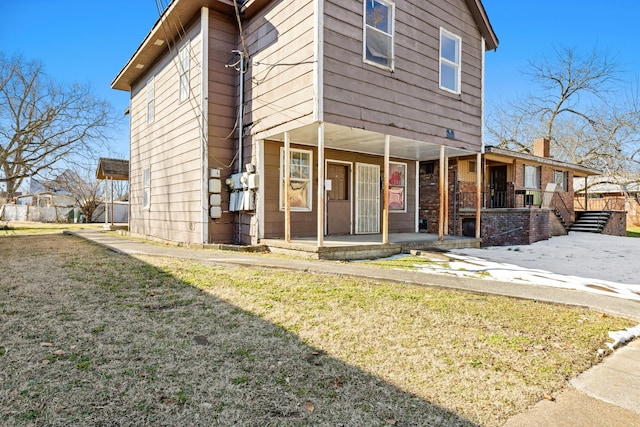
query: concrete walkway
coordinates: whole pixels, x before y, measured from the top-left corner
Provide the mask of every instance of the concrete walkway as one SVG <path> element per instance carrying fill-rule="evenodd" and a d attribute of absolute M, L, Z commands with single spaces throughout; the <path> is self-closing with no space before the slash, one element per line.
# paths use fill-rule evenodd
<path fill-rule="evenodd" d="M 363 264 L 308 260 L 242 253 L 182 248 L 148 243 L 110 235 L 96 230 L 77 230 L 64 233 L 78 236 L 122 254 L 162 256 L 225 263 L 355 276 L 469 291 L 478 293 L 502 295 L 545 302 L 589 307 L 604 312 L 640 321 L 640 302 L 568 289 L 466 278 L 461 278 L 371 267 Z M 640 341 L 636 340 L 630 344 L 617 350 L 603 362 L 571 381 L 571 385 L 556 397 L 555 401 L 542 401 L 529 410 L 522 413 L 507 422 L 505 426 L 592 426 L 640 426 Z"/>

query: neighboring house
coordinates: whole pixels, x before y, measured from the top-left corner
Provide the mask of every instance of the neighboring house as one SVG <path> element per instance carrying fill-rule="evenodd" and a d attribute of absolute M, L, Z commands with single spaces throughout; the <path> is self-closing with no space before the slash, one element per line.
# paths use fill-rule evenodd
<path fill-rule="evenodd" d="M 596 176 L 590 177 L 586 180 L 577 178 L 574 182 L 575 192 L 575 209 L 578 211 L 595 211 L 618 212 L 626 212 L 626 224 L 633 226 L 640 226 L 640 176 L 631 174 L 621 175 L 609 175 Z M 585 186 L 587 190 L 585 194 Z"/>
<path fill-rule="evenodd" d="M 480 0 L 410 0 L 399 2 L 383 0 L 359 0 L 237 1 L 209 0 L 173 0 L 113 82 L 112 88 L 131 92 L 130 232 L 168 240 L 191 243 L 256 243 L 268 238 L 315 237 L 321 247 L 325 235 L 380 234 L 383 244 L 390 233 L 419 231 L 419 163 L 463 156 L 480 156 L 482 149 L 484 51 L 496 49 L 499 44 Z M 444 233 L 444 222 L 440 219 L 439 234 Z"/>
<path fill-rule="evenodd" d="M 483 246 L 527 244 L 546 239 L 552 236 L 565 234 L 575 221 L 573 178 L 600 174 L 597 170 L 559 161 L 550 157 L 550 141 L 541 137 L 534 141 L 533 155 L 487 146 L 479 164 L 476 157 L 459 157 L 448 161 L 447 183 L 449 196 L 447 214 L 447 229 L 450 234 L 472 236 L 476 234 L 477 183 L 480 178 L 482 191 L 479 198 L 481 206 L 481 237 Z M 420 172 L 421 194 L 421 222 L 423 229 L 429 232 L 435 232 L 433 224 L 437 217 L 438 203 L 428 197 L 429 189 L 438 185 L 438 164 L 422 163 Z"/>

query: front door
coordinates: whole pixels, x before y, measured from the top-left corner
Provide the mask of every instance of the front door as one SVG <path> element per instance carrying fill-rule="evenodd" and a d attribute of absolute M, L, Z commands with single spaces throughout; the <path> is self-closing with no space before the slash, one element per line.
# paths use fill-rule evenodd
<path fill-rule="evenodd" d="M 351 216 L 350 175 L 350 164 L 327 162 L 326 178 L 331 182 L 331 189 L 327 191 L 327 235 L 340 235 L 351 234 Z"/>
<path fill-rule="evenodd" d="M 380 233 L 380 166 L 371 164 L 357 163 L 356 166 L 356 234 L 376 233 Z"/>
<path fill-rule="evenodd" d="M 491 193 L 490 198 L 492 208 L 507 208 L 507 168 L 506 164 L 501 166 L 494 166 L 490 168 L 490 189 Z"/>

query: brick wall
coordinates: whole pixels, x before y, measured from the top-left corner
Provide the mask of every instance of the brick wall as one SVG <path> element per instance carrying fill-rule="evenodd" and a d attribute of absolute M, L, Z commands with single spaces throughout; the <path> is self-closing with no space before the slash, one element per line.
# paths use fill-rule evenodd
<path fill-rule="evenodd" d="M 527 245 L 542 240 L 546 240 L 550 237 L 549 214 L 549 210 L 545 209 L 487 209 L 482 211 L 481 226 L 482 246 Z"/>
<path fill-rule="evenodd" d="M 626 236 L 626 230 L 627 226 L 626 221 L 626 213 L 622 211 L 613 211 L 610 219 L 603 230 L 602 234 L 612 235 L 619 236 Z"/>

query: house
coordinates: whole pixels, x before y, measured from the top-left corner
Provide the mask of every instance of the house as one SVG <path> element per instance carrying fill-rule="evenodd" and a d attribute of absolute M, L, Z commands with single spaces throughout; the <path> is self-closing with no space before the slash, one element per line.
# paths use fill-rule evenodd
<path fill-rule="evenodd" d="M 619 235 L 626 236 L 626 225 L 635 226 L 640 226 L 640 176 L 633 174 L 608 174 L 599 176 L 591 176 L 586 179 L 578 179 L 574 180 L 575 196 L 575 209 L 579 212 L 591 211 L 606 212 L 613 216 L 624 212 L 625 220 L 624 227 L 619 227 Z"/>
<path fill-rule="evenodd" d="M 327 235 L 378 235 L 382 243 L 388 242 L 390 233 L 417 233 L 419 229 L 419 162 L 435 161 L 439 164 L 458 156 L 479 156 L 482 150 L 484 52 L 496 49 L 499 43 L 480 0 L 391 1 L 387 0 L 305 0 L 283 1 L 173 0 L 113 81 L 112 88 L 131 93 L 130 213 L 129 228 L 132 233 L 178 242 L 255 244 L 270 239 L 313 238 L 321 248 Z M 441 202 L 446 199 L 442 189 L 435 189 Z M 442 238 L 445 223 L 441 220 L 438 235 Z"/>
<path fill-rule="evenodd" d="M 452 234 L 475 235 L 478 202 L 481 208 L 481 237 L 483 246 L 528 244 L 557 235 L 566 234 L 575 221 L 573 179 L 601 174 L 597 170 L 556 160 L 550 157 L 550 140 L 538 137 L 534 142 L 532 154 L 522 153 L 490 146 L 486 147 L 479 163 L 475 156 L 462 156 L 449 160 L 445 186 L 449 188 L 448 208 L 445 213 L 447 232 Z M 438 186 L 439 178 L 437 174 L 438 165 L 422 162 L 420 168 L 420 184 L 421 190 L 420 221 L 424 231 L 433 232 L 437 216 L 438 203 L 428 196 L 431 188 Z M 479 179 L 482 191 L 479 198 L 476 190 Z"/>

